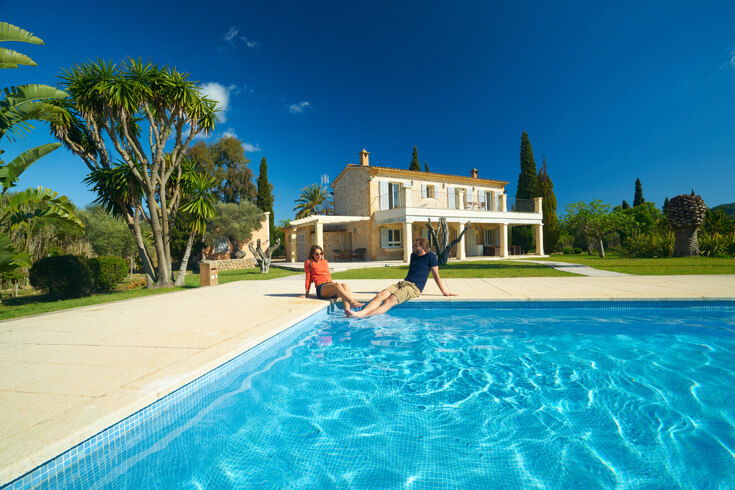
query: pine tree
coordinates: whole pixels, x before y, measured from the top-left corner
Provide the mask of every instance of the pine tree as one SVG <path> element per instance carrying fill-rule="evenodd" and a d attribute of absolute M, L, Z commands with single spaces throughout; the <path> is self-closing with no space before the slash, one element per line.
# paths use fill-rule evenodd
<path fill-rule="evenodd" d="M 273 239 L 275 232 L 274 219 L 273 204 L 272 185 L 268 182 L 266 157 L 263 157 L 261 161 L 258 179 L 257 180 L 257 207 L 266 212 L 270 212 L 269 219 L 269 236 Z"/>
<path fill-rule="evenodd" d="M 409 168 L 409 170 L 420 171 L 421 169 L 417 154 L 417 150 L 416 146 L 414 146 L 412 158 Z"/>
<path fill-rule="evenodd" d="M 537 182 L 536 196 L 543 198 L 542 202 L 543 218 L 543 234 L 544 250 L 547 254 L 553 252 L 558 242 L 560 235 L 558 219 L 556 212 L 557 204 L 552 182 L 547 172 L 546 164 L 544 155 L 542 167 L 538 175 Z"/>
<path fill-rule="evenodd" d="M 425 160 L 424 165 L 424 172 L 430 172 L 427 162 Z"/>
<path fill-rule="evenodd" d="M 622 203 L 622 209 L 629 209 L 632 207 L 628 204 L 626 200 L 623 200 Z"/>
<path fill-rule="evenodd" d="M 515 209 L 517 210 L 534 209 L 526 202 L 536 197 L 537 179 L 536 166 L 530 141 L 526 132 L 522 132 L 521 141 L 520 164 L 521 167 L 516 194 Z M 526 252 L 534 247 L 534 236 L 531 227 L 527 226 L 522 227 L 514 227 L 512 234 L 514 244 L 519 245 Z"/>
<path fill-rule="evenodd" d="M 635 193 L 634 198 L 633 207 L 636 207 L 643 204 L 645 201 L 643 197 L 642 185 L 641 184 L 640 179 L 637 179 L 635 183 Z"/>

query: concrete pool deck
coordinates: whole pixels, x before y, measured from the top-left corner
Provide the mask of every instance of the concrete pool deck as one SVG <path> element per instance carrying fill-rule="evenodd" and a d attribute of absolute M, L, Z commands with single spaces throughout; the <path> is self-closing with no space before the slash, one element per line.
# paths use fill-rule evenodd
<path fill-rule="evenodd" d="M 326 306 L 326 301 L 296 297 L 303 291 L 303 275 L 264 281 L 245 281 L 63 311 L 0 322 L 0 486 L 7 483 L 263 341 Z M 421 300 L 675 299 L 735 299 L 735 275 L 692 276 L 545 277 L 490 279 L 448 279 L 447 285 L 458 297 L 444 298 L 430 279 Z M 387 280 L 348 280 L 358 299 L 368 299 L 393 281 Z"/>

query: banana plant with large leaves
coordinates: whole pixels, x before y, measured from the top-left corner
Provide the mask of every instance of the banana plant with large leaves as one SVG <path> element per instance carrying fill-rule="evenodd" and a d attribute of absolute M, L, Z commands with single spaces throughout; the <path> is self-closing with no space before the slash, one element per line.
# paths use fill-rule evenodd
<path fill-rule="evenodd" d="M 6 22 L 0 22 L 0 42 L 9 41 L 25 42 L 30 44 L 43 45 L 44 43 L 41 39 L 35 36 L 31 33 L 19 27 L 10 24 Z M 28 56 L 7 48 L 0 48 L 0 69 L 5 68 L 16 68 L 20 65 L 33 66 L 38 65 Z"/>
<path fill-rule="evenodd" d="M 30 267 L 30 255 L 18 251 L 6 233 L 20 226 L 27 226 L 35 220 L 52 217 L 64 220 L 83 228 L 83 224 L 74 213 L 73 204 L 64 196 L 60 196 L 53 190 L 40 187 L 8 195 L 7 190 L 15 186 L 20 176 L 31 164 L 59 147 L 62 143 L 49 143 L 25 151 L 7 163 L 0 159 L 0 183 L 2 190 L 0 197 L 0 273 L 20 267 Z M 34 128 L 30 121 L 37 121 L 58 124 L 65 118 L 66 110 L 61 106 L 53 105 L 49 101 L 67 98 L 67 93 L 50 86 L 33 84 L 1 89 L 4 97 L 0 101 L 0 140 L 7 138 L 12 143 Z M 29 32 L 5 22 L 0 22 L 0 42 L 15 41 L 43 45 L 43 41 Z M 16 68 L 20 65 L 37 66 L 28 56 L 6 48 L 0 48 L 0 68 Z M 0 156 L 5 151 L 0 147 Z"/>

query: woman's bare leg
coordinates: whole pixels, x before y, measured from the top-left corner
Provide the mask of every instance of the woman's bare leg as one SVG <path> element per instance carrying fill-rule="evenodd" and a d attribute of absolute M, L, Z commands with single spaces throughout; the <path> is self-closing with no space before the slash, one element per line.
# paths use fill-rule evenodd
<path fill-rule="evenodd" d="M 352 297 L 350 289 L 346 284 L 340 283 L 330 283 L 322 286 L 321 293 L 322 298 L 326 298 L 337 297 L 341 298 L 344 304 L 345 310 L 348 310 L 352 307 L 358 307 L 364 304 L 359 302 Z"/>

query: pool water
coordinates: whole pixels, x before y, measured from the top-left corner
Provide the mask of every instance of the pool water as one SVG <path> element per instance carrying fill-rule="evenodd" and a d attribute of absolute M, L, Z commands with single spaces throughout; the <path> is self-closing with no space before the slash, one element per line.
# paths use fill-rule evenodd
<path fill-rule="evenodd" d="M 17 481 L 62 488 L 524 488 L 698 488 L 735 486 L 735 302 L 699 302 L 640 302 L 406 303 L 382 316 L 361 320 L 344 318 L 340 309 L 319 313 L 88 441 L 74 451 Z"/>

